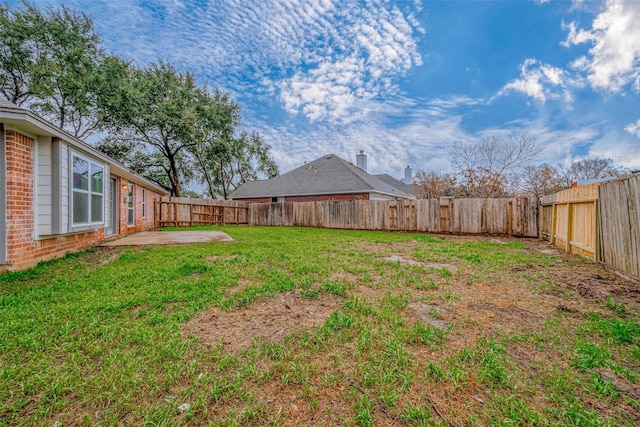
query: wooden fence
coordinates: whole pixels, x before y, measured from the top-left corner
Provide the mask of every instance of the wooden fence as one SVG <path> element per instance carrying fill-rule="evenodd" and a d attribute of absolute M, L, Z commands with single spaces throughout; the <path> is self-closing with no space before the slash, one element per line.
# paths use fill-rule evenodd
<path fill-rule="evenodd" d="M 458 234 L 495 234 L 525 237 L 538 237 L 538 203 L 536 197 L 530 198 L 486 199 L 456 199 L 448 198 L 421 200 L 375 201 L 368 200 L 267 203 L 253 204 L 249 206 L 249 225 L 320 227 L 327 228 L 394 231 L 409 231 Z"/>
<path fill-rule="evenodd" d="M 570 189 L 538 199 L 534 197 L 495 199 L 454 199 L 448 198 L 421 200 L 375 201 L 333 201 L 265 203 L 177 198 L 163 198 L 155 203 L 155 227 L 172 226 L 188 226 L 202 224 L 241 224 L 271 226 L 294 226 L 351 229 L 466 234 L 492 234 L 519 237 L 542 237 L 568 252 L 582 255 L 600 262 L 634 280 L 640 280 L 640 174 L 626 179 L 593 184 Z"/>
<path fill-rule="evenodd" d="M 246 202 L 217 200 L 207 199 L 197 199 L 169 197 L 162 197 L 160 200 L 155 202 L 154 217 L 155 227 L 176 226 L 210 225 L 233 224 L 248 224 L 248 208 Z"/>
<path fill-rule="evenodd" d="M 599 219 L 600 237 L 599 260 L 609 267 L 635 280 L 640 280 L 640 175 L 635 175 L 630 178 L 602 183 L 599 188 L 599 198 L 600 212 Z"/>
<path fill-rule="evenodd" d="M 597 223 L 598 211 L 598 188 L 601 184 L 597 183 L 561 191 L 552 195 L 545 196 L 540 199 L 540 233 L 541 237 L 570 253 L 580 254 L 594 260 L 599 260 L 598 233 Z"/>

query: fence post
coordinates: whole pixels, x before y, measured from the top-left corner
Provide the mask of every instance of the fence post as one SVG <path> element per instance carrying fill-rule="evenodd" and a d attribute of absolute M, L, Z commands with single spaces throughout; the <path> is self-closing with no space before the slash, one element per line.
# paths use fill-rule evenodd
<path fill-rule="evenodd" d="M 173 204 L 174 210 L 174 226 L 178 227 L 178 207 L 176 202 L 174 200 Z"/>
<path fill-rule="evenodd" d="M 569 253 L 571 252 L 571 243 L 573 231 L 573 214 L 572 203 L 568 201 L 567 206 L 567 227 L 566 248 L 566 252 Z"/>
<path fill-rule="evenodd" d="M 363 199 L 362 203 L 363 217 L 363 229 L 367 230 L 367 208 L 368 210 L 367 203 L 367 199 Z"/>
<path fill-rule="evenodd" d="M 552 214 L 551 223 L 550 236 L 550 240 L 549 240 L 551 244 L 555 244 L 556 220 L 557 222 L 557 204 L 554 202 L 552 206 Z"/>
<path fill-rule="evenodd" d="M 513 201 L 509 199 L 509 204 L 507 208 L 507 233 L 509 236 L 513 236 Z"/>
<path fill-rule="evenodd" d="M 600 234 L 600 225 L 599 204 L 599 200 L 600 186 L 598 189 L 598 199 L 594 200 L 594 216 L 595 220 L 593 226 L 594 226 L 595 246 L 594 258 L 596 262 L 602 261 L 601 247 Z"/>

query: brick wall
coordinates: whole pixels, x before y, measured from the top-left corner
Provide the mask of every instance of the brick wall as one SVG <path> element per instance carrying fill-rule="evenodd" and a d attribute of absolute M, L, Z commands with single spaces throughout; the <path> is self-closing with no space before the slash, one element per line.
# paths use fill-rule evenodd
<path fill-rule="evenodd" d="M 95 245 L 105 239 L 104 228 L 88 232 L 60 236 L 39 240 L 35 240 L 34 213 L 35 194 L 34 179 L 34 151 L 35 141 L 31 138 L 11 130 L 6 130 L 6 191 L 7 237 L 7 266 L 11 268 L 27 268 L 36 264 L 40 261 L 54 258 Z M 118 178 L 119 192 L 119 210 L 120 234 L 126 234 L 144 229 L 152 228 L 154 224 L 154 199 L 159 199 L 160 195 L 147 189 L 147 213 L 145 218 L 142 217 L 142 186 L 135 185 L 136 197 L 135 226 L 127 227 L 127 207 L 123 196 L 127 195 L 126 186 L 128 182 L 124 179 Z"/>
<path fill-rule="evenodd" d="M 353 194 L 320 195 L 296 196 L 286 196 L 284 201 L 291 202 L 328 201 L 341 201 L 364 200 L 369 200 L 369 193 L 355 193 Z M 272 197 L 264 197 L 262 198 L 238 199 L 235 200 L 253 203 L 268 203 L 272 202 Z"/>
<path fill-rule="evenodd" d="M 119 226 L 118 230 L 120 235 L 127 234 L 137 231 L 154 228 L 154 200 L 160 200 L 161 195 L 148 189 L 146 191 L 146 214 L 143 218 L 143 187 L 134 183 L 134 226 L 128 226 L 128 205 L 124 198 L 128 195 L 128 180 L 118 176 L 119 198 Z"/>
<path fill-rule="evenodd" d="M 34 140 L 17 132 L 8 130 L 6 134 L 6 178 L 7 248 L 7 264 L 22 268 L 33 265 L 42 260 L 54 258 L 92 245 L 104 238 L 104 229 L 95 231 L 51 238 L 42 240 L 35 240 L 34 231 L 34 205 L 35 201 L 34 184 Z"/>

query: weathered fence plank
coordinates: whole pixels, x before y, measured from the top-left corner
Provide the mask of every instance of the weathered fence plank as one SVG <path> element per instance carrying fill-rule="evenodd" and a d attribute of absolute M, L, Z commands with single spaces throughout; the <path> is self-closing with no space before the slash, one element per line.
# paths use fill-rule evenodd
<path fill-rule="evenodd" d="M 636 280 L 640 280 L 640 174 L 625 179 L 602 183 L 599 189 L 599 199 L 600 249 L 601 261 L 606 265 Z"/>

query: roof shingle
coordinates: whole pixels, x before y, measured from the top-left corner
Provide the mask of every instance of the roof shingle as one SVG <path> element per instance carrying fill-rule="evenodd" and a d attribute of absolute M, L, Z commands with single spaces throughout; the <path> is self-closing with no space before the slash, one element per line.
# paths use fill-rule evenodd
<path fill-rule="evenodd" d="M 373 192 L 392 197 L 410 198 L 411 196 L 373 176 L 349 162 L 333 154 L 328 154 L 284 174 L 268 180 L 254 181 L 245 183 L 230 195 L 232 199 L 270 197 L 278 197 L 304 195 L 343 194 L 354 193 Z"/>

